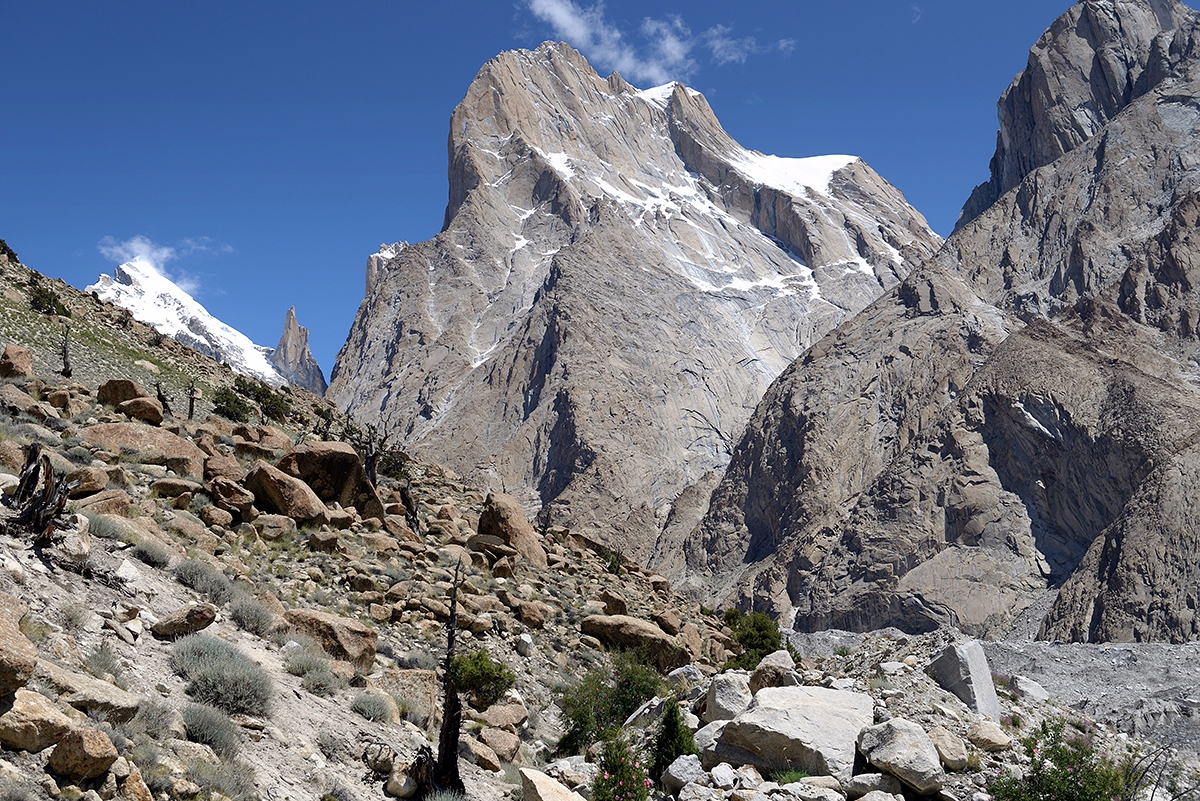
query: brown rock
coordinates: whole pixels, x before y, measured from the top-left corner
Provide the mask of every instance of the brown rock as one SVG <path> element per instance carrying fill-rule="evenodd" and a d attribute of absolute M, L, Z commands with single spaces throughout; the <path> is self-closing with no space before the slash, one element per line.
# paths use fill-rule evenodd
<path fill-rule="evenodd" d="M 677 639 L 669 636 L 656 625 L 644 620 L 623 615 L 594 615 L 584 618 L 581 624 L 582 633 L 596 638 L 607 645 L 633 649 L 645 648 L 660 670 L 665 671 L 688 664 L 688 655 Z"/>
<path fill-rule="evenodd" d="M 213 505 L 206 505 L 199 510 L 199 516 L 208 526 L 219 526 L 225 528 L 229 528 L 232 524 L 233 520 L 233 516 L 230 512 Z"/>
<path fill-rule="evenodd" d="M 208 483 L 207 488 L 215 503 L 220 508 L 232 512 L 237 512 L 244 517 L 246 513 L 253 506 L 255 499 L 254 494 L 241 485 L 226 477 L 215 477 Z"/>
<path fill-rule="evenodd" d="M 653 619 L 666 634 L 673 636 L 680 633 L 681 625 L 681 621 L 678 615 L 668 609 L 653 615 Z"/>
<path fill-rule="evenodd" d="M 314 551 L 326 553 L 333 553 L 338 550 L 340 537 L 339 533 L 328 529 L 322 528 L 322 529 L 312 533 L 308 539 L 309 548 Z"/>
<path fill-rule="evenodd" d="M 522 622 L 533 628 L 543 628 L 552 611 L 548 605 L 540 601 L 525 601 L 519 603 L 517 610 Z"/>
<path fill-rule="evenodd" d="M 190 441 L 163 429 L 136 422 L 123 423 L 108 423 L 87 427 L 80 432 L 80 436 L 91 445 L 118 453 L 124 448 L 137 452 L 137 458 L 144 463 L 165 465 L 179 475 L 197 480 L 202 479 L 205 454 Z"/>
<path fill-rule="evenodd" d="M 33 674 L 37 663 L 37 650 L 19 629 L 20 615 L 10 611 L 0 616 L 0 695 L 10 694 L 27 683 Z M 0 600 L 8 610 L 16 610 L 22 608 L 23 604 L 4 593 L 0 593 Z"/>
<path fill-rule="evenodd" d="M 281 451 L 290 452 L 294 446 L 290 437 L 282 430 L 273 426 L 263 426 L 258 428 L 258 443 L 264 447 L 271 449 L 273 451 Z"/>
<path fill-rule="evenodd" d="M 118 404 L 117 411 L 134 419 L 142 421 L 154 426 L 161 424 L 164 418 L 164 412 L 162 404 L 156 399 L 144 397 L 131 399 Z"/>
<path fill-rule="evenodd" d="M 948 771 L 961 771 L 966 767 L 969 755 L 965 744 L 962 739 L 944 727 L 937 726 L 927 732 L 929 738 L 937 751 L 943 765 Z"/>
<path fill-rule="evenodd" d="M 157 635 L 164 638 L 175 638 L 204 629 L 215 620 L 217 608 L 209 603 L 192 602 L 169 613 L 152 626 L 152 631 Z"/>
<path fill-rule="evenodd" d="M 679 636 L 680 641 L 687 650 L 693 661 L 699 658 L 703 652 L 703 642 L 698 627 L 693 623 L 690 622 L 682 626 Z"/>
<path fill-rule="evenodd" d="M 283 472 L 260 459 L 254 465 L 241 483 L 254 494 L 256 503 L 260 509 L 288 516 L 301 523 L 327 523 L 326 506 L 306 483 Z"/>
<path fill-rule="evenodd" d="M 18 689 L 15 694 L 0 705 L 0 742 L 8 749 L 37 753 L 59 742 L 73 726 L 71 720 L 61 712 L 55 703 L 41 694 L 23 689 Z"/>
<path fill-rule="evenodd" d="M 299 446 L 281 460 L 277 465 L 280 470 L 305 482 L 321 500 L 329 503 L 338 502 L 343 508 L 354 507 L 362 518 L 377 518 L 383 521 L 386 516 L 383 506 L 369 480 L 358 453 L 346 442 L 312 442 Z"/>
<path fill-rule="evenodd" d="M 509 730 L 514 732 L 528 720 L 528 710 L 520 704 L 495 704 L 483 712 L 481 717 L 490 727 Z"/>
<path fill-rule="evenodd" d="M 523 798 L 527 801 L 584 801 L 583 796 L 571 790 L 561 783 L 542 772 L 529 768 L 520 768 Z"/>
<path fill-rule="evenodd" d="M 131 763 L 129 775 L 123 779 L 118 780 L 118 794 L 125 801 L 154 801 L 153 793 L 146 784 L 139 768 Z"/>
<path fill-rule="evenodd" d="M 61 389 L 52 391 L 46 395 L 45 400 L 53 407 L 61 411 L 67 408 L 71 400 L 71 395 L 69 391 Z"/>
<path fill-rule="evenodd" d="M 468 758 L 483 769 L 491 771 L 498 771 L 502 769 L 500 760 L 493 750 L 485 744 L 473 738 L 468 737 L 462 741 L 467 753 Z"/>
<path fill-rule="evenodd" d="M 530 564 L 543 569 L 549 567 L 546 554 L 533 527 L 525 517 L 516 499 L 503 493 L 488 493 L 479 521 L 477 532 L 481 535 L 498 537 L 515 550 Z"/>
<path fill-rule="evenodd" d="M 74 483 L 78 484 L 68 493 L 71 499 L 82 498 L 102 491 L 108 486 L 109 480 L 108 474 L 105 470 L 94 467 L 82 467 L 67 474 L 66 481 L 69 486 Z"/>
<path fill-rule="evenodd" d="M 599 594 L 598 599 L 603 605 L 607 615 L 626 615 L 628 611 L 627 603 L 624 597 L 620 594 L 608 588 L 604 588 Z"/>
<path fill-rule="evenodd" d="M 75 729 L 66 734 L 50 754 L 48 766 L 54 773 L 77 781 L 100 777 L 111 767 L 118 757 L 118 752 L 106 733 L 96 729 Z"/>
<path fill-rule="evenodd" d="M 15 343 L 8 343 L 0 357 L 0 378 L 25 378 L 33 376 L 33 363 L 31 350 Z"/>
<path fill-rule="evenodd" d="M 263 539 L 277 540 L 285 537 L 289 537 L 297 531 L 296 521 L 286 515 L 264 514 L 255 518 L 253 525 Z"/>
<path fill-rule="evenodd" d="M 1011 744 L 1011 738 L 1006 734 L 998 723 L 988 720 L 979 720 L 972 724 L 967 731 L 967 739 L 974 745 L 982 750 L 993 752 L 1007 750 Z"/>
<path fill-rule="evenodd" d="M 434 722 L 438 707 L 439 689 L 436 672 L 431 670 L 407 669 L 390 669 L 382 671 L 380 675 L 369 680 L 369 686 L 393 697 L 403 708 L 400 712 L 405 712 L 425 723 Z"/>
<path fill-rule="evenodd" d="M 14 385 L 10 384 L 0 385 L 0 405 L 15 413 L 24 413 L 34 418 L 40 422 L 50 418 L 60 418 L 59 412 L 47 404 L 41 403 Z"/>
<path fill-rule="evenodd" d="M 128 517 L 132 508 L 132 502 L 130 496 L 122 489 L 113 489 L 101 492 L 82 499 L 77 505 L 78 511 L 94 514 L 114 515 L 120 517 Z"/>
<path fill-rule="evenodd" d="M 134 381 L 126 379 L 113 379 L 106 382 L 99 387 L 97 393 L 97 399 L 102 404 L 115 407 L 126 401 L 138 398 L 149 398 L 148 393 Z"/>
<path fill-rule="evenodd" d="M 325 651 L 335 658 L 341 658 L 351 662 L 361 673 L 369 673 L 373 664 L 378 634 L 358 621 L 315 610 L 305 609 L 292 609 L 285 614 L 286 622 L 297 630 L 315 638 L 320 642 Z"/>
<path fill-rule="evenodd" d="M 241 464 L 235 457 L 225 455 L 218 452 L 209 455 L 204 464 L 204 479 L 210 480 L 220 477 L 227 478 L 235 482 L 240 482 L 244 474 Z"/>
<path fill-rule="evenodd" d="M 185 479 L 167 477 L 154 481 L 150 488 L 160 497 L 167 498 L 174 498 L 187 493 L 195 494 L 204 490 L 204 486 L 197 482 Z"/>
<path fill-rule="evenodd" d="M 126 691 L 99 679 L 61 667 L 45 659 L 40 659 L 33 674 L 36 679 L 60 694 L 59 701 L 87 713 L 102 714 L 109 722 L 120 723 L 133 718 L 141 704 L 141 696 Z"/>
<path fill-rule="evenodd" d="M 504 762 L 512 763 L 519 751 L 521 741 L 518 736 L 500 728 L 486 727 L 480 733 L 480 739 L 485 744 Z"/>

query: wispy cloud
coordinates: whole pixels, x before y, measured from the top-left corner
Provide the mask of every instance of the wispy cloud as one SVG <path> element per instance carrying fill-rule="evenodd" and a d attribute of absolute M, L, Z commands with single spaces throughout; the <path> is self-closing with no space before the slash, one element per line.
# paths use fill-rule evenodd
<path fill-rule="evenodd" d="M 913 14 L 911 22 L 912 24 L 916 24 L 923 17 L 924 11 L 919 6 L 914 4 L 911 7 Z"/>
<path fill-rule="evenodd" d="M 142 235 L 137 235 L 121 242 L 112 236 L 105 236 L 96 246 L 104 257 L 118 264 L 134 262 L 147 267 L 172 281 L 187 293 L 197 295 L 202 288 L 198 275 L 175 269 L 169 274 L 165 268 L 168 263 L 181 258 L 197 254 L 219 255 L 233 252 L 233 248 L 226 244 L 218 243 L 208 237 L 188 238 L 181 241 L 177 247 L 161 245 Z"/>
<path fill-rule="evenodd" d="M 693 33 L 682 17 L 675 15 L 660 19 L 645 17 L 638 29 L 638 40 L 634 41 L 605 15 L 605 7 L 602 1 L 586 7 L 570 0 L 525 0 L 533 15 L 550 26 L 554 34 L 576 47 L 591 60 L 607 69 L 614 69 L 633 82 L 660 84 L 673 80 L 686 80 L 700 68 L 694 53 L 706 50 L 715 64 L 744 63 L 750 55 L 777 50 L 787 56 L 796 47 L 796 40 L 784 39 L 770 46 L 760 46 L 754 37 L 734 37 L 732 27 L 717 24 L 698 34 Z"/>

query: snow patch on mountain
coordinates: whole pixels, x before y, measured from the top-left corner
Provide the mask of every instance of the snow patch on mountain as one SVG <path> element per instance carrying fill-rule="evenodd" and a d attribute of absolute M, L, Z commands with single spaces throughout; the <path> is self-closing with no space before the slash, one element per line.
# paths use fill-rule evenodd
<path fill-rule="evenodd" d="M 136 259 L 115 267 L 113 276 L 102 274 L 96 283 L 87 287 L 86 291 L 95 293 L 101 300 L 113 303 L 130 311 L 134 318 L 151 326 L 161 333 L 229 365 L 236 372 L 257 378 L 277 387 L 287 383 L 269 360 L 273 349 L 254 344 L 247 336 L 213 316 L 189 294 L 146 261 Z"/>

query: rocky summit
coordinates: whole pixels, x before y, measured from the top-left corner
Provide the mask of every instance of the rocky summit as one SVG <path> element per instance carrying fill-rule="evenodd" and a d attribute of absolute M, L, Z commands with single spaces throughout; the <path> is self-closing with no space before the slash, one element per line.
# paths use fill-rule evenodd
<path fill-rule="evenodd" d="M 449 141 L 449 198 L 443 231 L 427 243 L 386 245 L 368 259 L 366 295 L 333 372 L 328 396 L 357 419 L 380 425 L 414 454 L 444 463 L 480 486 L 513 494 L 545 523 L 566 525 L 640 560 L 659 553 L 664 571 L 681 567 L 680 544 L 704 508 L 697 503 L 716 483 L 755 406 L 772 380 L 822 335 L 889 289 L 935 251 L 941 241 L 897 190 L 851 155 L 788 160 L 747 150 L 728 137 L 701 94 L 678 83 L 639 92 L 616 73 L 604 80 L 570 46 L 546 43 L 535 51 L 506 52 L 484 65 L 452 116 Z"/>
<path fill-rule="evenodd" d="M 775 381 L 759 406 L 687 550 L 689 581 L 706 592 L 774 612 L 807 631 L 832 626 L 866 631 L 884 624 L 921 632 L 949 624 L 990 637 L 1015 632 L 1079 641 L 1186 641 L 1200 636 L 1195 610 L 1196 437 L 1200 420 L 1195 290 L 1199 64 L 1197 13 L 1177 2 L 1096 2 L 1079 3 L 1052 25 L 1000 102 L 1001 131 L 991 182 L 977 190 L 944 247 L 883 297 L 818 342 Z"/>

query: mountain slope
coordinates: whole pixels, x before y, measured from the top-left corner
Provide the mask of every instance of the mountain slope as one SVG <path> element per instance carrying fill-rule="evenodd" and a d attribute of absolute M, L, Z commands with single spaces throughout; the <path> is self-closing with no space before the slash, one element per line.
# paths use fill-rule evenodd
<path fill-rule="evenodd" d="M 1068 76 L 1116 51 L 1145 55 L 1131 71 L 1159 78 L 1079 142 L 1053 115 L 1041 116 L 1017 136 L 1001 113 L 1001 145 L 992 166 L 1007 159 L 1034 166 L 1009 189 L 952 235 L 938 255 L 881 300 L 813 347 L 769 390 L 716 492 L 689 555 L 689 581 L 795 618 L 797 628 L 898 626 L 915 631 L 949 623 L 980 634 L 1004 633 L 1024 611 L 1058 597 L 1042 624 L 1043 636 L 1089 640 L 1190 639 L 1200 635 L 1189 611 L 1199 566 L 1190 521 L 1195 513 L 1190 485 L 1200 427 L 1193 293 L 1200 83 L 1194 43 L 1200 24 L 1196 13 L 1177 3 L 1087 1 L 1070 9 L 1035 46 L 1031 71 L 1053 66 Z M 1084 21 L 1117 14 L 1108 39 L 1091 38 L 1092 55 L 1060 40 L 1078 37 Z M 1063 108 L 1090 109 L 1093 84 L 1075 82 L 1080 91 L 1057 97 Z M 1067 151 L 1045 164 L 1032 142 L 1052 139 Z M 1038 51 L 1065 52 L 1077 59 L 1039 61 Z M 1019 154 L 1008 152 L 1006 142 L 1026 142 Z M 1037 79 L 1070 86 L 1061 74 Z M 1013 87 L 1029 85 L 1023 73 Z"/>
<path fill-rule="evenodd" d="M 257 345 L 239 331 L 214 317 L 186 291 L 169 279 L 152 265 L 140 260 L 134 260 L 115 267 L 113 276 L 101 275 L 95 284 L 88 286 L 85 291 L 95 294 L 98 298 L 129 310 L 136 319 L 151 326 L 160 332 L 220 362 L 228 363 L 235 372 L 258 378 L 274 386 L 289 384 L 301 386 L 321 395 L 326 385 L 315 360 L 307 347 L 307 331 L 296 323 L 293 309 L 288 311 L 278 357 L 272 349 Z"/>
<path fill-rule="evenodd" d="M 329 396 L 362 421 L 381 421 L 415 453 L 444 462 L 477 482 L 519 495 L 526 507 L 641 557 L 649 553 L 685 488 L 716 477 L 763 390 L 797 354 L 848 315 L 866 305 L 936 249 L 939 240 L 900 194 L 859 160 L 848 156 L 791 160 L 746 151 L 725 134 L 701 94 L 676 84 L 640 92 L 615 75 L 604 81 L 567 45 L 545 44 L 537 50 L 504 53 L 483 67 L 451 118 L 449 200 L 443 232 L 426 243 L 385 247 L 368 261 L 366 296 L 332 375 Z"/>

